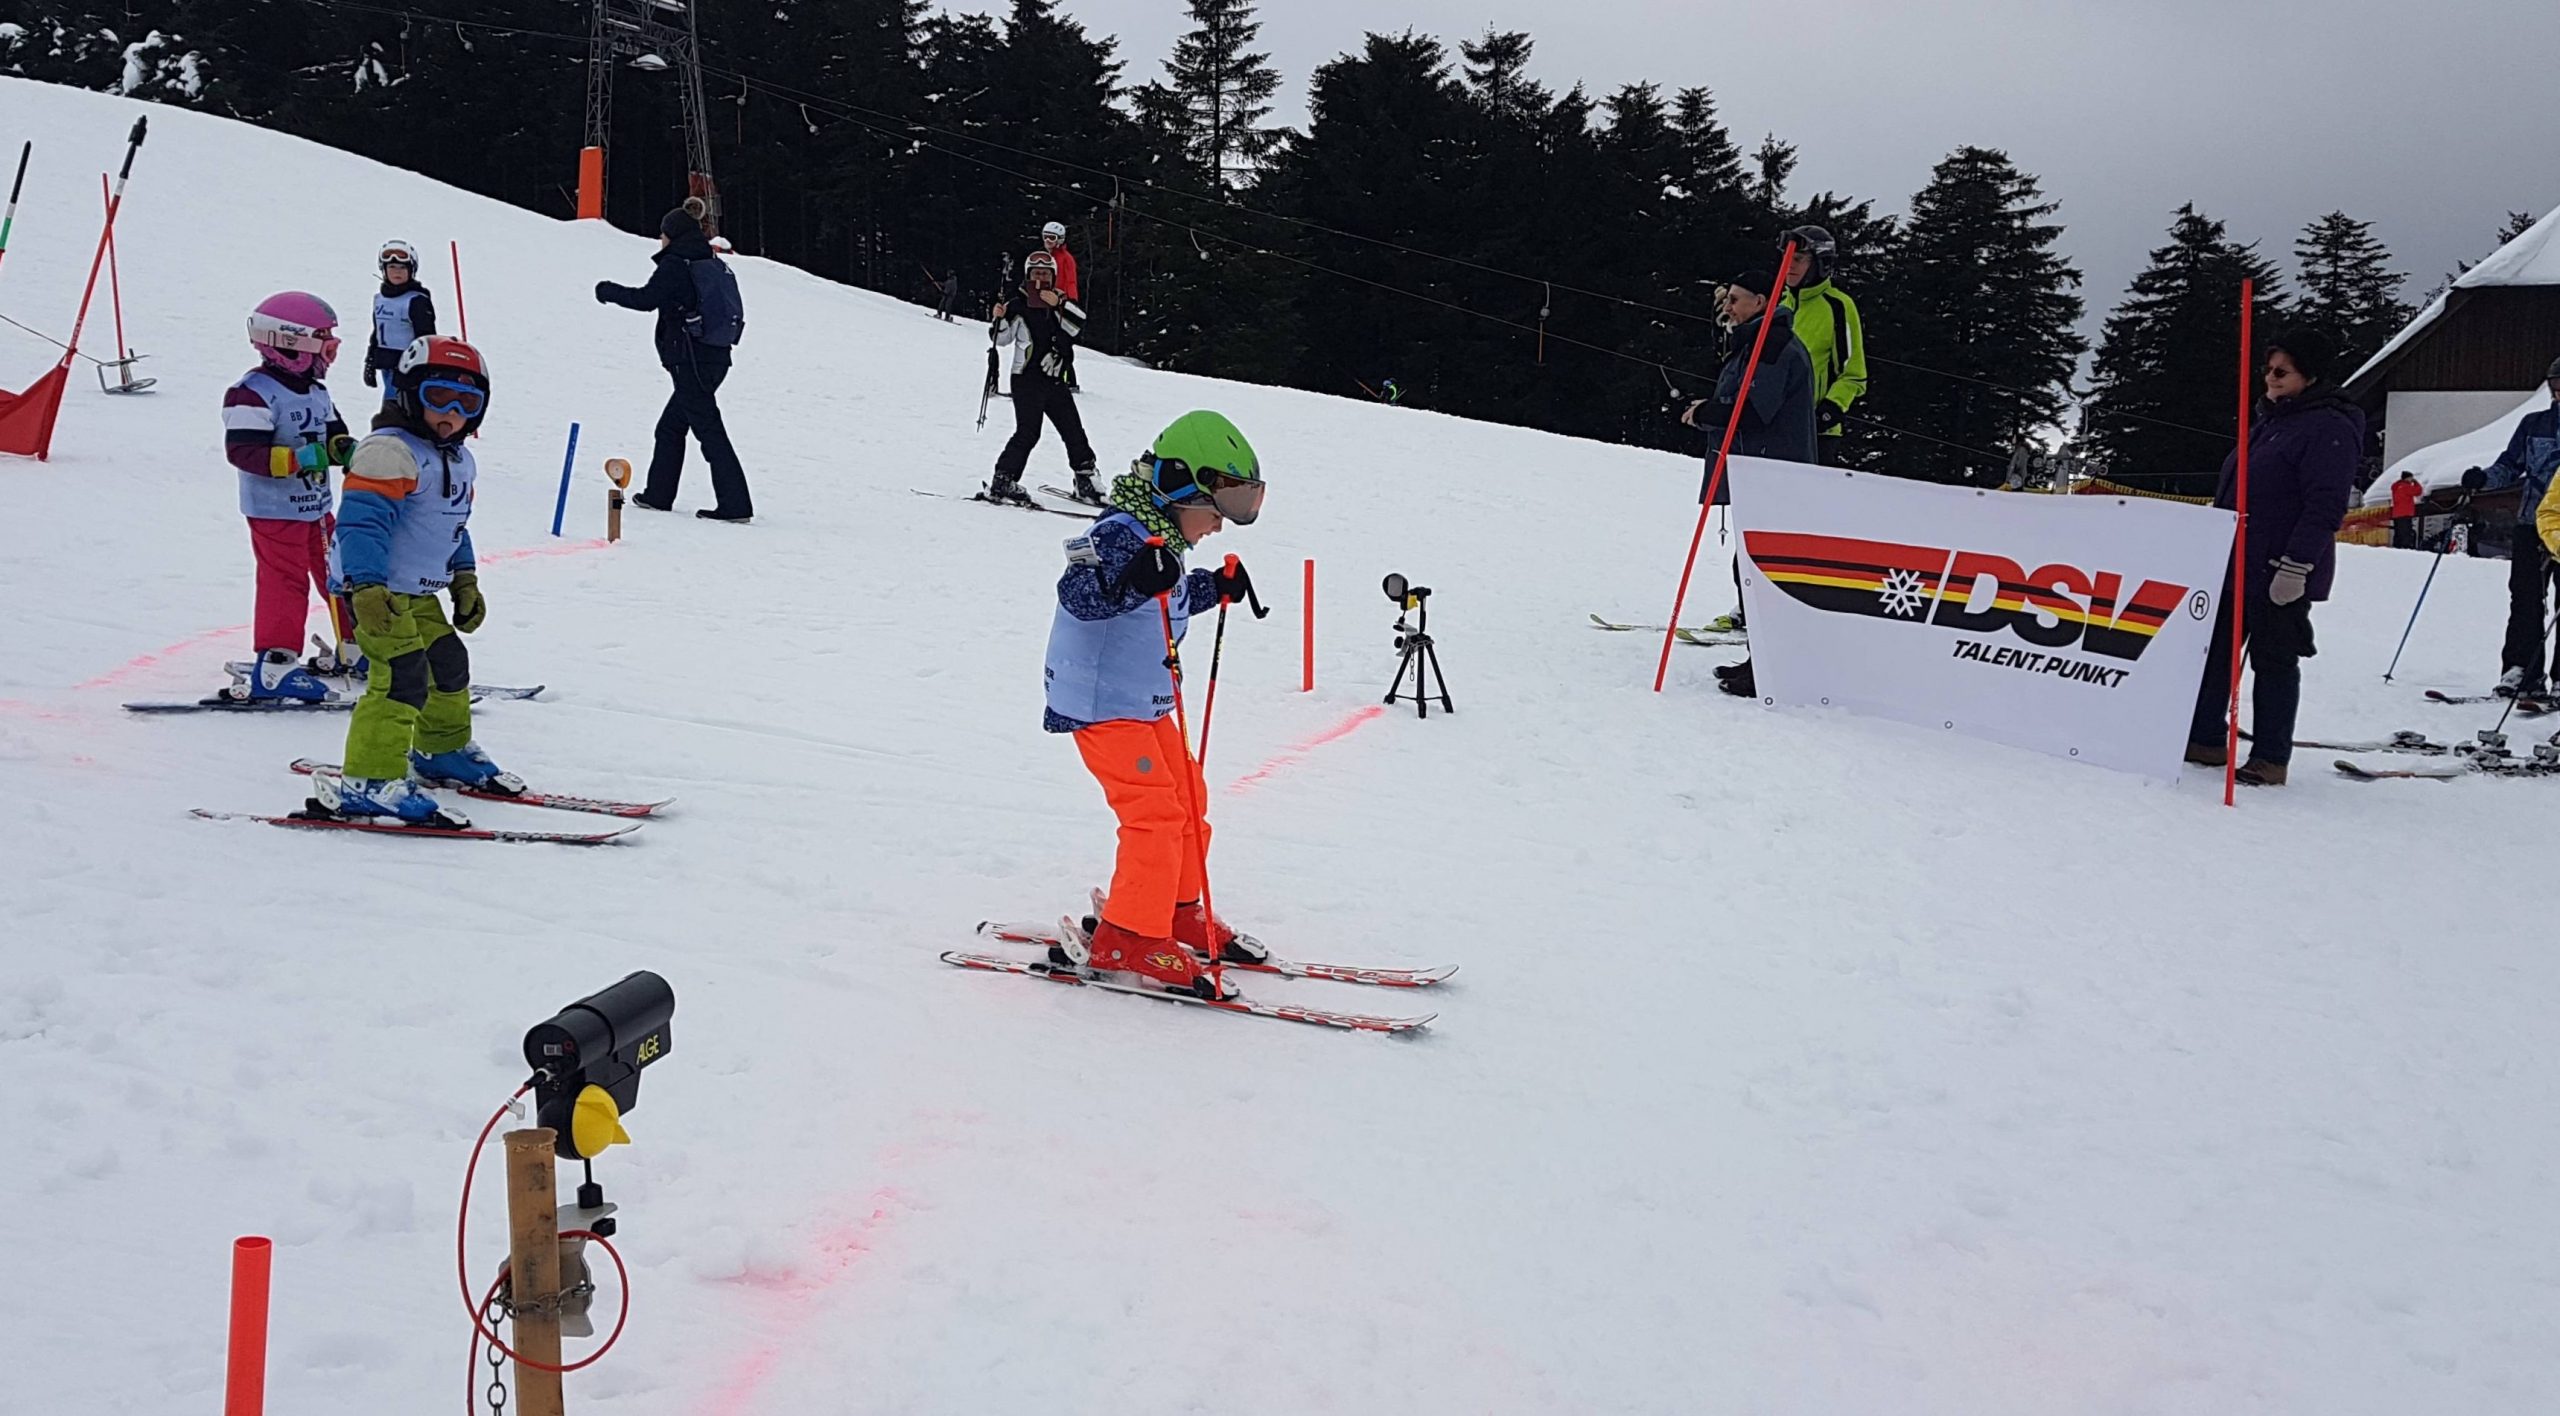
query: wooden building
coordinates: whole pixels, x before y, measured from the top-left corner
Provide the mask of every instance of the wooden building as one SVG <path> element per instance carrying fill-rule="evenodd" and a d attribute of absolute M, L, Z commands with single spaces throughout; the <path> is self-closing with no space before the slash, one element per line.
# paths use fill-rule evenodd
<path fill-rule="evenodd" d="M 2560 211 L 2553 212 L 2464 274 L 2348 380 L 2344 388 L 2383 429 L 2383 465 L 2392 467 L 2414 451 L 2476 431 L 2512 412 L 2520 397 L 2544 383 L 2546 369 L 2560 356 Z"/>

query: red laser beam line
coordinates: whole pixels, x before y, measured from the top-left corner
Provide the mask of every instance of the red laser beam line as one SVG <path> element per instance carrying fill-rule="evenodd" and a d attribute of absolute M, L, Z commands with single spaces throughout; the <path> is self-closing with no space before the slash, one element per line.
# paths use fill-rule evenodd
<path fill-rule="evenodd" d="M 1382 704 L 1370 704 L 1359 709 L 1331 727 L 1282 751 L 1227 787 L 1228 795 L 1242 794 L 1261 784 L 1278 772 L 1301 761 L 1315 750 L 1348 736 L 1369 722 L 1383 716 L 1386 710 Z"/>
<path fill-rule="evenodd" d="M 867 1217 L 831 1227 L 816 1239 L 820 1260 L 809 1268 L 764 1279 L 748 1279 L 766 1298 L 758 1326 L 759 1340 L 733 1365 L 728 1376 L 702 1408 L 703 1416 L 745 1416 L 754 1409 L 759 1392 L 817 1315 L 821 1299 L 857 1268 L 859 1260 L 871 1253 L 877 1234 L 904 1199 L 895 1187 L 883 1186 L 871 1194 L 873 1208 Z"/>

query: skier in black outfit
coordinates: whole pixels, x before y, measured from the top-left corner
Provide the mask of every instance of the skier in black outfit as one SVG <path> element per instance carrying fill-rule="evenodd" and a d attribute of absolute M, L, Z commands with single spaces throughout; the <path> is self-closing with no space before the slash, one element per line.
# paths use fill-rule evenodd
<path fill-rule="evenodd" d="M 1727 329 L 1727 353 L 1714 398 L 1690 403 L 1681 421 L 1722 440 L 1721 425 L 1731 419 L 1736 403 L 1743 404 L 1730 451 L 1734 455 L 1803 463 L 1816 463 L 1818 426 L 1811 357 L 1792 329 L 1792 311 L 1785 306 L 1771 307 L 1762 292 L 1775 282 L 1767 272 L 1752 270 L 1720 291 L 1721 321 Z M 1721 690 L 1739 697 L 1757 697 L 1756 681 L 1750 658 L 1715 669 Z M 1726 630 L 1743 628 L 1740 576 L 1741 551 L 1737 545 L 1734 567 L 1738 609 L 1709 627 Z M 1743 399 L 1742 386 L 1756 341 L 1760 346 L 1760 363 L 1752 373 L 1748 399 Z M 1715 485 L 1715 503 L 1722 506 L 1731 500 L 1729 467 L 1726 481 Z M 1708 452 L 1707 480 L 1714 481 L 1716 451 Z M 1761 321 L 1769 323 L 1766 341 L 1758 341 Z M 1708 487 L 1701 485 L 1701 501 L 1707 499 Z"/>
<path fill-rule="evenodd" d="M 644 488 L 631 501 L 650 510 L 671 511 L 679 487 L 688 430 L 698 440 L 711 467 L 716 506 L 696 512 L 702 520 L 745 521 L 754 514 L 751 493 L 715 396 L 731 369 L 731 349 L 694 338 L 685 325 L 697 306 L 696 286 L 690 267 L 693 262 L 717 259 L 701 226 L 706 207 L 699 198 L 689 198 L 661 220 L 661 246 L 650 281 L 638 289 L 600 280 L 594 288 L 597 301 L 656 313 L 655 345 L 674 387 L 655 429 L 655 445 Z"/>
<path fill-rule="evenodd" d="M 1015 347 L 1011 399 L 1017 427 L 995 463 L 994 476 L 981 496 L 988 500 L 1029 504 L 1032 498 L 1020 487 L 1020 477 L 1040 436 L 1043 417 L 1056 426 L 1068 452 L 1076 497 L 1100 506 L 1103 496 L 1093 480 L 1098 458 L 1087 439 L 1068 379 L 1071 374 L 1075 339 L 1086 316 L 1079 306 L 1056 289 L 1056 266 L 1046 250 L 1033 252 L 1024 259 L 1024 283 L 1018 300 L 994 306 L 992 336 L 996 344 Z"/>

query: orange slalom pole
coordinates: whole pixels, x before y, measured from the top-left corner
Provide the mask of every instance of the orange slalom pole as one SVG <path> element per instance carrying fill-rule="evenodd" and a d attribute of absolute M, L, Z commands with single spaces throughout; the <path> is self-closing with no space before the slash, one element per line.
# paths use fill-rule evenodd
<path fill-rule="evenodd" d="M 1797 247 L 1792 240 L 1785 246 L 1775 284 L 1770 292 L 1737 393 L 1735 404 L 1711 471 L 1665 633 L 1653 690 L 1658 693 L 1663 689 L 1679 617 L 1694 570 L 1694 560 L 1702 543 L 1716 491 L 1724 478 L 1728 458 L 1769 331 L 1768 310 L 1774 309 L 1785 287 L 1786 276 Z M 1744 554 L 1739 534 L 1736 543 L 1736 556 Z"/>
<path fill-rule="evenodd" d="M 2246 586 L 2246 547 L 2248 512 L 2249 440 L 2254 399 L 2253 322 L 2254 280 L 2245 278 L 2241 283 L 2240 336 L 2240 380 L 2235 499 L 2237 514 L 2233 558 L 2231 665 L 2227 722 L 2225 806 L 2235 806 L 2239 740 L 2238 716 L 2245 640 Z"/>
<path fill-rule="evenodd" d="M 272 1244 L 268 1238 L 252 1236 L 236 1239 L 233 1254 L 224 1416 L 263 1416 Z"/>
<path fill-rule="evenodd" d="M 458 251 L 458 241 L 448 241 L 453 273 L 455 298 L 460 337 L 467 342 L 468 338 L 467 308 L 465 304 Z"/>
<path fill-rule="evenodd" d="M 1302 658 L 1302 692 L 1313 692 L 1315 687 L 1315 562 L 1310 558 L 1304 562 L 1303 575 Z"/>
<path fill-rule="evenodd" d="M 1185 754 L 1182 787 L 1187 816 L 1186 828 L 1201 881 L 1201 904 L 1204 916 L 1212 922 L 1216 917 L 1205 859 L 1206 845 L 1198 829 L 1204 811 L 1194 784 L 1198 765 L 1191 752 L 1178 643 L 1173 633 L 1170 616 L 1170 590 L 1157 595 L 1167 650 L 1166 662 L 1175 699 L 1175 715 Z M 1214 957 L 1203 961 L 1216 991 L 1224 993 L 1222 967 Z M 1150 547 L 1162 547 L 1163 537 L 1150 536 Z"/>

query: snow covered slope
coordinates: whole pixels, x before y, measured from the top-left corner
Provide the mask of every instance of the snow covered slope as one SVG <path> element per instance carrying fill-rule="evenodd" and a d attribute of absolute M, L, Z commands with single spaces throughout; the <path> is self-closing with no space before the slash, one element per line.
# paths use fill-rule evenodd
<path fill-rule="evenodd" d="M 52 464 L 0 464 L 0 1308 L 10 1412 L 202 1412 L 218 1401 L 228 1239 L 276 1237 L 273 1409 L 430 1413 L 464 1396 L 452 1211 L 470 1137 L 521 1072 L 522 1029 L 636 967 L 676 985 L 674 1044 L 606 1165 L 637 1293 L 624 1345 L 570 1387 L 585 1413 L 842 1413 L 2527 1413 L 2560 1402 L 2560 1273 L 2550 1254 L 2552 916 L 2533 891 L 2555 800 L 2542 782 L 2346 783 L 2305 750 L 2296 786 L 2224 810 L 2203 772 L 2175 789 L 1887 724 L 1760 711 L 1712 693 L 1709 651 L 1681 649 L 1669 693 L 1648 693 L 1654 643 L 1584 621 L 1661 616 L 1694 513 L 1694 462 L 1398 410 L 1092 363 L 1084 407 L 1110 467 L 1191 406 L 1230 412 L 1263 449 L 1275 491 L 1262 524 L 1224 537 L 1286 606 L 1301 557 L 1322 565 L 1320 691 L 1297 694 L 1295 611 L 1230 626 L 1214 742 L 1220 903 L 1297 956 L 1465 966 L 1419 1039 L 1351 1037 L 959 972 L 935 962 L 980 919 L 1054 916 L 1108 867 L 1110 820 L 1068 743 L 1038 733 L 1040 657 L 1065 521 L 913 495 L 975 484 L 999 442 L 972 429 L 982 334 L 755 260 L 739 263 L 753 324 L 727 401 L 762 517 L 743 529 L 638 513 L 613 549 L 547 537 L 566 424 L 584 424 L 572 530 L 597 534 L 601 456 L 641 456 L 663 392 L 644 318 L 592 304 L 592 281 L 642 277 L 648 242 L 553 222 L 248 127 L 157 112 L 121 236 L 128 324 L 161 388 L 129 401 L 75 386 Z M 361 319 L 377 241 L 463 247 L 471 326 L 498 371 L 476 526 L 492 617 L 471 648 L 484 679 L 551 684 L 545 701 L 486 707 L 481 740 L 537 785 L 681 799 L 628 846 L 592 851 L 309 836 L 190 820 L 187 807 L 290 808 L 289 758 L 338 754 L 336 721 L 122 715 L 120 701 L 202 691 L 248 646 L 249 550 L 218 448 L 220 390 L 249 362 L 240 320 L 260 296 L 306 285 Z M 2378 681 L 2428 561 L 2350 549 L 2309 670 L 2307 734 L 2463 733 L 2488 715 L 2420 703 L 2419 685 L 2477 689 L 2494 671 L 2503 566 L 2447 561 L 2395 688 Z M 131 103 L 0 80 L 0 136 L 39 142 L 0 310 L 54 330 L 67 324 Z M 1392 673 L 1385 571 L 1429 583 L 1456 715 L 1384 715 L 1324 742 Z M 1343 985 L 1251 980 L 1256 993 L 1332 1007 L 1412 1003 Z M 23 387 L 50 355 L 0 330 L 0 384 Z M 484 1175 L 472 1262 L 485 1275 L 504 1239 Z M 1721 560 L 1700 568 L 1697 616 L 1729 595 Z"/>

